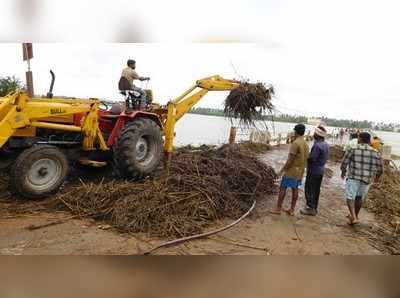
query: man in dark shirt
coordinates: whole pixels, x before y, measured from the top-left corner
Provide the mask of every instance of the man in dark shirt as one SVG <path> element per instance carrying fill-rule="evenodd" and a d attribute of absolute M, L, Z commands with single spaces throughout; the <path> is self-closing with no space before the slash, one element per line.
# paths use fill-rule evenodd
<path fill-rule="evenodd" d="M 315 141 L 308 159 L 307 168 L 307 172 L 305 186 L 306 207 L 299 212 L 304 215 L 308 215 L 315 216 L 317 213 L 321 185 L 323 178 L 325 165 L 329 157 L 329 146 L 325 140 L 326 134 L 326 130 L 323 126 L 319 126 L 315 129 L 314 138 Z"/>

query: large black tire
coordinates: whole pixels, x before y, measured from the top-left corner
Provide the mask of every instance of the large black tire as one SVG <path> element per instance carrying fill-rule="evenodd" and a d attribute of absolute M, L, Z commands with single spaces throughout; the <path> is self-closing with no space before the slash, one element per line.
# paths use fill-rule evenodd
<path fill-rule="evenodd" d="M 163 152 L 163 146 L 162 133 L 160 128 L 155 121 L 147 118 L 140 118 L 126 124 L 119 136 L 114 147 L 114 162 L 118 175 L 124 178 L 137 180 L 145 177 L 152 173 L 159 165 L 161 161 Z"/>
<path fill-rule="evenodd" d="M 10 189 L 12 193 L 17 194 L 29 199 L 41 199 L 56 193 L 66 178 L 69 170 L 69 166 L 66 156 L 57 147 L 45 145 L 36 145 L 23 151 L 17 158 L 11 168 L 10 175 Z"/>

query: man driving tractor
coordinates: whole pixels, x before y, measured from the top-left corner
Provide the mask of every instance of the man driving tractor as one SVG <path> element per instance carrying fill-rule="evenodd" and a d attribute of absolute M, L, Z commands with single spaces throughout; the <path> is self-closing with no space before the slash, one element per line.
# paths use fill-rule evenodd
<path fill-rule="evenodd" d="M 119 81 L 119 90 L 123 95 L 127 96 L 126 101 L 126 111 L 132 111 L 135 105 L 135 97 L 140 103 L 140 109 L 144 109 L 147 103 L 146 92 L 142 89 L 134 85 L 134 80 L 145 81 L 151 79 L 148 77 L 142 77 L 138 75 L 135 69 L 136 68 L 136 64 L 135 60 L 129 59 L 127 62 L 127 67 L 122 70 L 121 77 Z M 135 96 L 136 91 L 138 96 Z"/>

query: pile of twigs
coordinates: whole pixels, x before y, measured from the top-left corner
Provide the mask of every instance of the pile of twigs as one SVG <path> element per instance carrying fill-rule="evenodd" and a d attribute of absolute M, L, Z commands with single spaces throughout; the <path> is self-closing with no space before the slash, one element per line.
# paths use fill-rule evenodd
<path fill-rule="evenodd" d="M 357 233 L 363 236 L 367 239 L 371 246 L 375 247 L 378 250 L 385 254 L 398 255 L 400 254 L 400 232 L 398 227 L 393 229 L 389 226 L 380 224 L 372 224 L 367 228 L 357 229 Z"/>
<path fill-rule="evenodd" d="M 345 153 L 342 146 L 336 145 L 332 145 L 334 146 L 330 146 L 330 155 L 329 159 L 333 162 L 342 162 L 343 158 Z"/>
<path fill-rule="evenodd" d="M 383 175 L 382 175 L 380 183 L 372 186 L 369 192 L 368 196 L 368 200 L 366 202 L 368 208 L 375 213 L 384 216 L 387 220 L 391 221 L 394 219 L 400 219 L 400 171 L 393 166 L 386 166 Z"/>
<path fill-rule="evenodd" d="M 63 207 L 67 207 L 73 214 L 105 221 L 122 231 L 131 232 L 142 232 L 161 237 L 179 237 L 201 232 L 213 221 L 224 218 L 237 218 L 250 208 L 254 199 L 260 200 L 265 198 L 275 190 L 276 175 L 273 169 L 255 158 L 249 151 L 235 147 L 224 146 L 217 149 L 212 149 L 205 147 L 201 149 L 193 149 L 183 148 L 174 154 L 168 170 L 141 182 L 113 181 L 98 184 L 88 183 L 75 188 L 59 196 L 59 201 Z"/>
<path fill-rule="evenodd" d="M 272 103 L 272 97 L 274 94 L 274 89 L 271 87 L 268 88 L 262 83 L 251 84 L 246 82 L 243 82 L 236 88 L 232 90 L 226 99 L 224 111 L 226 117 L 231 119 L 235 118 L 239 119 L 241 125 L 246 126 L 255 126 L 254 120 L 260 120 L 267 111 L 270 115 L 274 107 Z"/>

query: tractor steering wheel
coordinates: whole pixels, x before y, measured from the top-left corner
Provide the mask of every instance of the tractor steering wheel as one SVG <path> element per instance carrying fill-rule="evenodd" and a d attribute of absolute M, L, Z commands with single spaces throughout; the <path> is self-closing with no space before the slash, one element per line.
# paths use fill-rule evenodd
<path fill-rule="evenodd" d="M 106 110 L 107 111 L 111 109 L 112 104 L 108 103 L 109 102 L 100 101 L 100 105 L 99 103 L 100 109 Z M 103 105 L 104 109 L 102 107 Z"/>

